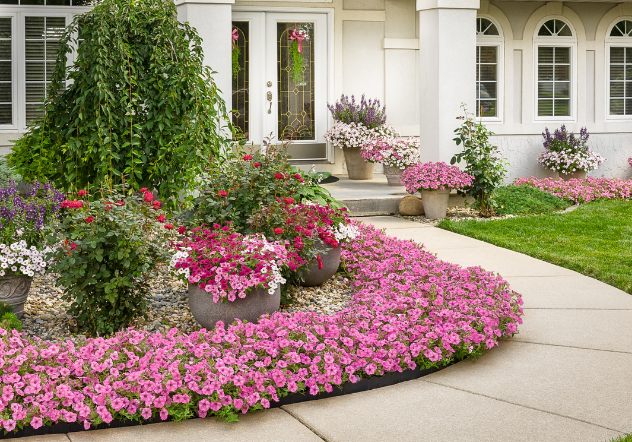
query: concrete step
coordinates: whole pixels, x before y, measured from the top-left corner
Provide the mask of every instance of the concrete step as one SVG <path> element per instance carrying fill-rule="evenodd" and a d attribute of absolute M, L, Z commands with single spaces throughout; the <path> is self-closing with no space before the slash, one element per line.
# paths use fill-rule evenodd
<path fill-rule="evenodd" d="M 347 175 L 335 175 L 339 178 L 338 182 L 321 185 L 330 192 L 332 196 L 346 205 L 353 216 L 369 216 L 399 214 L 399 205 L 402 199 L 408 194 L 403 186 L 389 186 L 385 175 L 381 174 L 375 174 L 373 179 L 369 180 L 350 180 Z M 465 207 L 465 200 L 454 191 L 450 194 L 449 207 Z"/>

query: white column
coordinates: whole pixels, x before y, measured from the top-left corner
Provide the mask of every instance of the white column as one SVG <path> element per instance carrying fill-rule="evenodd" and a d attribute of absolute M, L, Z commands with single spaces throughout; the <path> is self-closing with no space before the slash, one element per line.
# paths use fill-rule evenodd
<path fill-rule="evenodd" d="M 226 103 L 227 110 L 230 111 L 232 106 L 232 59 L 231 55 L 232 47 L 231 35 L 232 31 L 232 5 L 235 0 L 175 0 L 179 22 L 187 22 L 196 29 L 202 40 L 202 47 L 204 55 L 204 63 L 214 71 L 213 78 L 221 92 L 221 96 Z"/>
<path fill-rule="evenodd" d="M 417 0 L 416 5 L 419 12 L 420 97 L 420 133 L 422 162 L 433 161 L 449 162 L 453 154 L 461 150 L 454 142 L 454 130 L 463 121 L 456 118 L 464 114 L 460 107 L 462 102 L 466 104 L 469 112 L 475 112 L 475 87 L 476 14 L 479 7 L 479 0 Z"/>

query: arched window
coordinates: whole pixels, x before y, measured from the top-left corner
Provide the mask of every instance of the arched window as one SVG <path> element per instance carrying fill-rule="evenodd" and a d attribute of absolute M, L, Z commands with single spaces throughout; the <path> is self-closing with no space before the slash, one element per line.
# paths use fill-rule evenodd
<path fill-rule="evenodd" d="M 477 36 L 476 59 L 476 116 L 491 120 L 499 120 L 502 114 L 501 109 L 501 97 L 502 89 L 501 72 L 502 48 L 503 40 L 500 27 L 489 18 L 478 17 L 476 30 Z"/>
<path fill-rule="evenodd" d="M 619 19 L 613 25 L 607 35 L 606 44 L 606 50 L 608 62 L 608 85 L 607 89 L 608 111 L 608 119 L 629 119 L 632 115 L 632 19 Z"/>
<path fill-rule="evenodd" d="M 553 18 L 543 21 L 537 29 L 534 41 L 537 86 L 536 93 L 536 117 L 540 119 L 555 120 L 568 120 L 574 118 L 574 91 L 576 40 L 574 31 L 568 22 L 560 18 Z"/>

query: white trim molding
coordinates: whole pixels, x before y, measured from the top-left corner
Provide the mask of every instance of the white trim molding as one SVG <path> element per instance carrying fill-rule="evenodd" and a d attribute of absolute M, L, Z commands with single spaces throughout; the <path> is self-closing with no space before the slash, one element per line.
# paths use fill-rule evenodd
<path fill-rule="evenodd" d="M 480 0 L 416 0 L 416 7 L 417 11 L 429 10 L 434 9 L 474 9 L 478 10 L 480 7 Z"/>
<path fill-rule="evenodd" d="M 614 37 L 610 35 L 614 27 L 620 22 L 625 21 L 632 23 L 632 16 L 619 16 L 609 26 L 605 35 L 605 54 L 604 52 L 605 61 L 604 65 L 605 69 L 605 78 L 606 82 L 605 93 L 605 121 L 616 121 L 620 122 L 632 120 L 632 104 L 629 110 L 627 104 L 632 102 L 632 93 L 626 89 L 628 84 L 632 85 L 632 76 L 629 78 L 630 82 L 627 81 L 623 82 L 624 86 L 624 97 L 621 98 L 624 102 L 624 115 L 612 115 L 610 112 L 611 99 L 610 95 L 612 86 L 611 83 L 611 48 L 627 48 L 631 50 L 625 52 L 625 65 L 621 68 L 622 73 L 625 73 L 628 65 L 632 65 L 632 36 Z M 626 81 L 628 76 L 624 74 Z M 626 98 L 629 94 L 630 98 Z M 629 60 L 627 55 L 630 55 Z M 629 88 L 632 90 L 632 86 Z"/>

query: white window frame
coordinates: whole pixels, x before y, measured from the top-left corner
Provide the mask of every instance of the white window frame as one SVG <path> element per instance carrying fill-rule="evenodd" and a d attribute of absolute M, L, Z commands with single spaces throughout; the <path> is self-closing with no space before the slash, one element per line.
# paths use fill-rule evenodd
<path fill-rule="evenodd" d="M 535 29 L 533 40 L 533 64 L 534 68 L 533 99 L 534 106 L 533 113 L 534 122 L 573 122 L 577 121 L 577 50 L 577 45 L 576 30 L 567 18 L 560 16 L 548 16 L 539 22 Z M 570 94 L 570 116 L 538 116 L 538 53 L 540 47 L 566 47 L 570 48 L 570 84 L 569 88 Z M 542 25 L 552 19 L 556 19 L 562 21 L 568 26 L 572 33 L 572 37 L 552 36 L 537 36 Z"/>
<path fill-rule="evenodd" d="M 25 48 L 25 17 L 64 17 L 67 27 L 72 21 L 74 16 L 92 10 L 94 6 L 36 6 L 32 5 L 26 6 L 19 6 L 3 6 L 0 17 L 13 17 L 12 26 L 12 102 L 13 124 L 9 125 L 5 124 L 0 125 L 0 133 L 23 133 L 27 130 L 26 117 Z M 73 52 L 68 58 L 69 63 L 73 62 L 77 52 Z"/>
<path fill-rule="evenodd" d="M 610 34 L 615 25 L 624 20 L 632 21 L 632 16 L 622 16 L 615 19 L 607 29 L 605 41 L 605 77 L 606 81 L 605 106 L 605 119 L 611 121 L 632 121 L 632 114 L 626 115 L 611 115 L 610 111 L 610 47 L 619 47 L 632 48 L 632 37 L 611 37 Z"/>
<path fill-rule="evenodd" d="M 497 115 L 494 117 L 477 117 L 480 121 L 492 123 L 503 123 L 504 107 L 504 36 L 503 31 L 499 23 L 493 18 L 487 15 L 478 15 L 476 19 L 483 18 L 492 22 L 500 34 L 496 36 L 476 35 L 476 46 L 495 46 L 497 51 L 497 87 L 496 96 Z M 476 60 L 476 65 L 478 65 L 478 60 Z"/>

